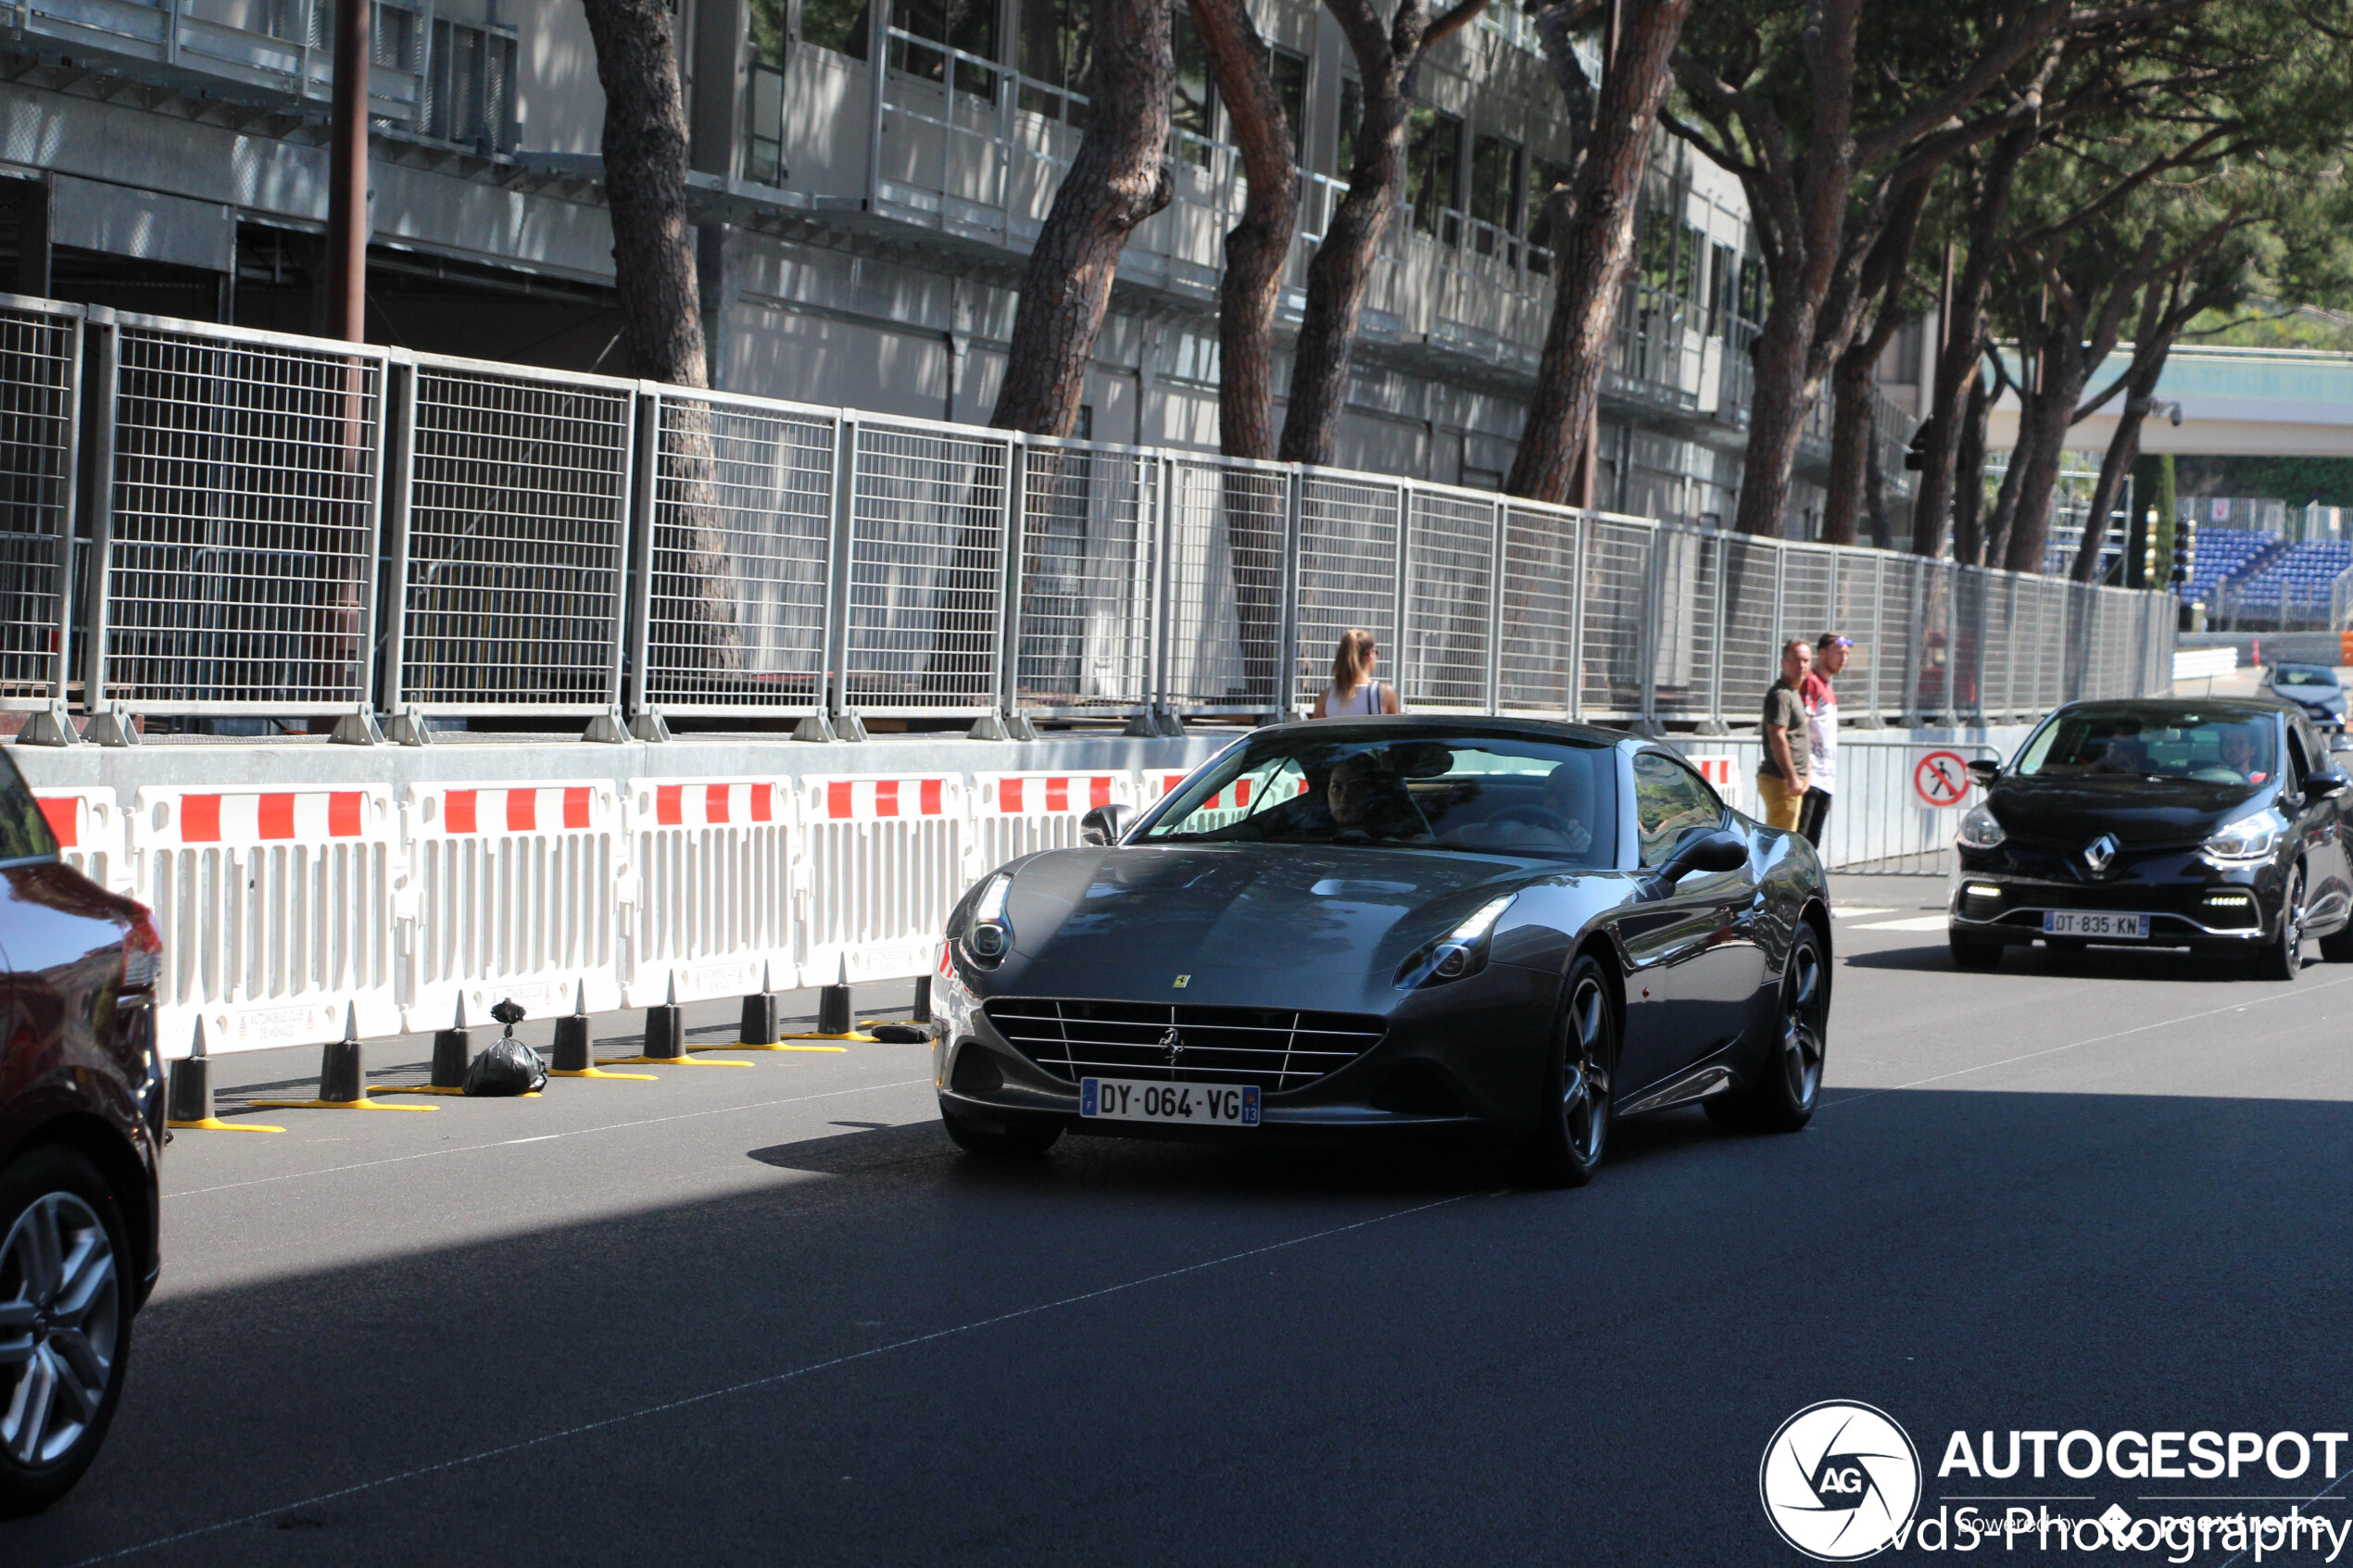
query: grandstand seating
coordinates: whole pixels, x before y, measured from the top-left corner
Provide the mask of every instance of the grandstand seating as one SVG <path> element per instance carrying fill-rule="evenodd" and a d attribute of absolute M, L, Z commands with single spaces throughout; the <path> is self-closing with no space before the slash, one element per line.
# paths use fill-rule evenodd
<path fill-rule="evenodd" d="M 2283 542 L 2275 532 L 2240 529 L 2201 528 L 2196 534 L 2196 559 L 2190 581 L 2177 590 L 2183 599 L 2214 603 L 2218 586 L 2227 581 L 2234 583 L 2245 575 L 2260 571 L 2283 552 Z"/>
<path fill-rule="evenodd" d="M 2243 567 L 2240 575 L 2231 583 L 2230 604 L 2233 612 L 2259 613 L 2280 610 L 2284 600 L 2292 608 L 2326 610 L 2333 581 L 2353 565 L 2353 543 L 2339 541 L 2310 541 L 2291 546 L 2250 571 Z"/>

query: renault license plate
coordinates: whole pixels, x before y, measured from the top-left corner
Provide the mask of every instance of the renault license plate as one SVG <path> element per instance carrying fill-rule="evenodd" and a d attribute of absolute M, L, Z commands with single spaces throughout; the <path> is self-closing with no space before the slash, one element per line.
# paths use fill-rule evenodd
<path fill-rule="evenodd" d="M 2072 910 L 2044 910 L 2042 930 L 2045 935 L 2113 940 L 2146 940 L 2149 935 L 2150 915 L 2145 914 Z"/>
<path fill-rule="evenodd" d="M 1260 1088 L 1256 1085 L 1138 1082 L 1088 1077 L 1081 1080 L 1081 1114 L 1083 1118 L 1227 1126 L 1257 1126 L 1260 1121 Z"/>

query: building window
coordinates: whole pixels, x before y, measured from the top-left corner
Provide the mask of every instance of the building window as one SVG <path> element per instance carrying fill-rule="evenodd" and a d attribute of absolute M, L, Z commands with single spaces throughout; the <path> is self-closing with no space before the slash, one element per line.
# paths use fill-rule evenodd
<path fill-rule="evenodd" d="M 749 88 L 746 102 L 745 177 L 754 182 L 781 185 L 786 172 L 782 162 L 783 75 L 788 32 L 787 0 L 751 0 L 749 6 Z"/>
<path fill-rule="evenodd" d="M 512 91 L 516 43 L 513 37 L 437 19 L 433 24 L 431 55 L 426 74 L 422 124 L 426 135 L 490 155 L 511 151 Z"/>
<path fill-rule="evenodd" d="M 1364 105 L 1361 84 L 1353 75 L 1344 77 L 1341 85 L 1334 176 L 1345 183 L 1350 178 L 1354 168 L 1356 140 L 1361 125 Z"/>
<path fill-rule="evenodd" d="M 996 0 L 896 0 L 892 15 L 894 28 L 913 37 L 894 39 L 889 63 L 910 75 L 936 82 L 947 81 L 948 49 L 974 58 L 959 59 L 954 85 L 958 92 L 994 100 L 997 71 L 979 62 L 996 59 Z M 929 40 L 946 46 L 945 50 L 926 47 L 920 40 Z"/>
<path fill-rule="evenodd" d="M 1553 191 L 1567 179 L 1567 167 L 1544 158 L 1536 157 L 1529 159 L 1526 190 L 1526 231 L 1530 247 L 1530 270 L 1549 276 L 1553 244 L 1546 207 Z"/>
<path fill-rule="evenodd" d="M 1189 8 L 1177 7 L 1172 15 L 1173 69 L 1170 144 L 1173 157 L 1204 169 L 1210 165 L 1216 107 L 1215 90 L 1206 48 L 1193 25 Z"/>
<path fill-rule="evenodd" d="M 1019 105 L 1031 112 L 1083 129 L 1086 122 L 1085 94 L 1091 65 L 1091 8 L 1089 0 L 1021 0 L 1021 73 L 1026 79 Z"/>
<path fill-rule="evenodd" d="M 1270 47 L 1268 63 L 1272 84 L 1294 142 L 1294 152 L 1303 153 L 1305 139 L 1304 126 L 1309 65 L 1308 56 L 1278 47 Z"/>
<path fill-rule="evenodd" d="M 1461 208 L 1459 169 L 1463 124 L 1459 118 L 1416 102 L 1408 108 L 1407 198 L 1413 207 L 1415 226 L 1450 246 L 1459 242 L 1455 216 Z"/>
<path fill-rule="evenodd" d="M 1515 250 L 1501 236 L 1520 233 L 1521 182 L 1525 159 L 1522 146 L 1499 136 L 1481 134 L 1475 139 L 1472 162 L 1470 215 L 1479 226 L 1475 232 L 1475 246 L 1480 256 L 1509 255 Z"/>
<path fill-rule="evenodd" d="M 1712 284 L 1707 335 L 1719 338 L 1729 336 L 1731 318 L 1736 314 L 1739 270 L 1736 254 L 1730 246 L 1717 244 L 1712 250 Z"/>
<path fill-rule="evenodd" d="M 869 57 L 871 15 L 867 0 L 801 0 L 799 40 L 862 60 Z M 755 0 L 753 18 L 754 42 L 761 42 L 762 11 L 772 10 L 778 14 L 774 30 L 781 36 L 781 15 L 784 0 Z M 770 58 L 781 67 L 782 52 Z"/>

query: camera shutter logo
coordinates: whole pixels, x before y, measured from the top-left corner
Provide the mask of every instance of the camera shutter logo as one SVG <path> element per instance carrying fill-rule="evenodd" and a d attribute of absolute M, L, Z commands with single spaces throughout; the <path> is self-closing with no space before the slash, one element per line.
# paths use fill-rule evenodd
<path fill-rule="evenodd" d="M 1804 1555 L 1821 1562 L 1846 1562 L 1871 1557 L 1893 1544 L 1913 1517 L 1920 1494 L 1921 1468 L 1917 1450 L 1901 1426 L 1875 1407 L 1849 1401 L 1825 1401 L 1804 1409 L 1785 1421 L 1768 1444 L 1759 1473 L 1760 1496 L 1767 1517 L 1783 1539 Z"/>

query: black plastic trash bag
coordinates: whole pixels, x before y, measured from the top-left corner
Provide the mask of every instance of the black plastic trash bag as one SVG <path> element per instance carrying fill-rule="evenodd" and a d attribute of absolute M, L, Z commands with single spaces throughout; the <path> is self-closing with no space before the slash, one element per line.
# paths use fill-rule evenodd
<path fill-rule="evenodd" d="M 885 1043 L 913 1044 L 929 1042 L 933 1036 L 927 1028 L 909 1024 L 883 1023 L 870 1026 L 869 1031 L 876 1040 Z"/>
<path fill-rule="evenodd" d="M 510 1037 L 499 1039 L 475 1056 L 465 1078 L 464 1092 L 467 1097 L 512 1097 L 538 1091 L 547 1084 L 547 1065 L 535 1050 Z"/>

